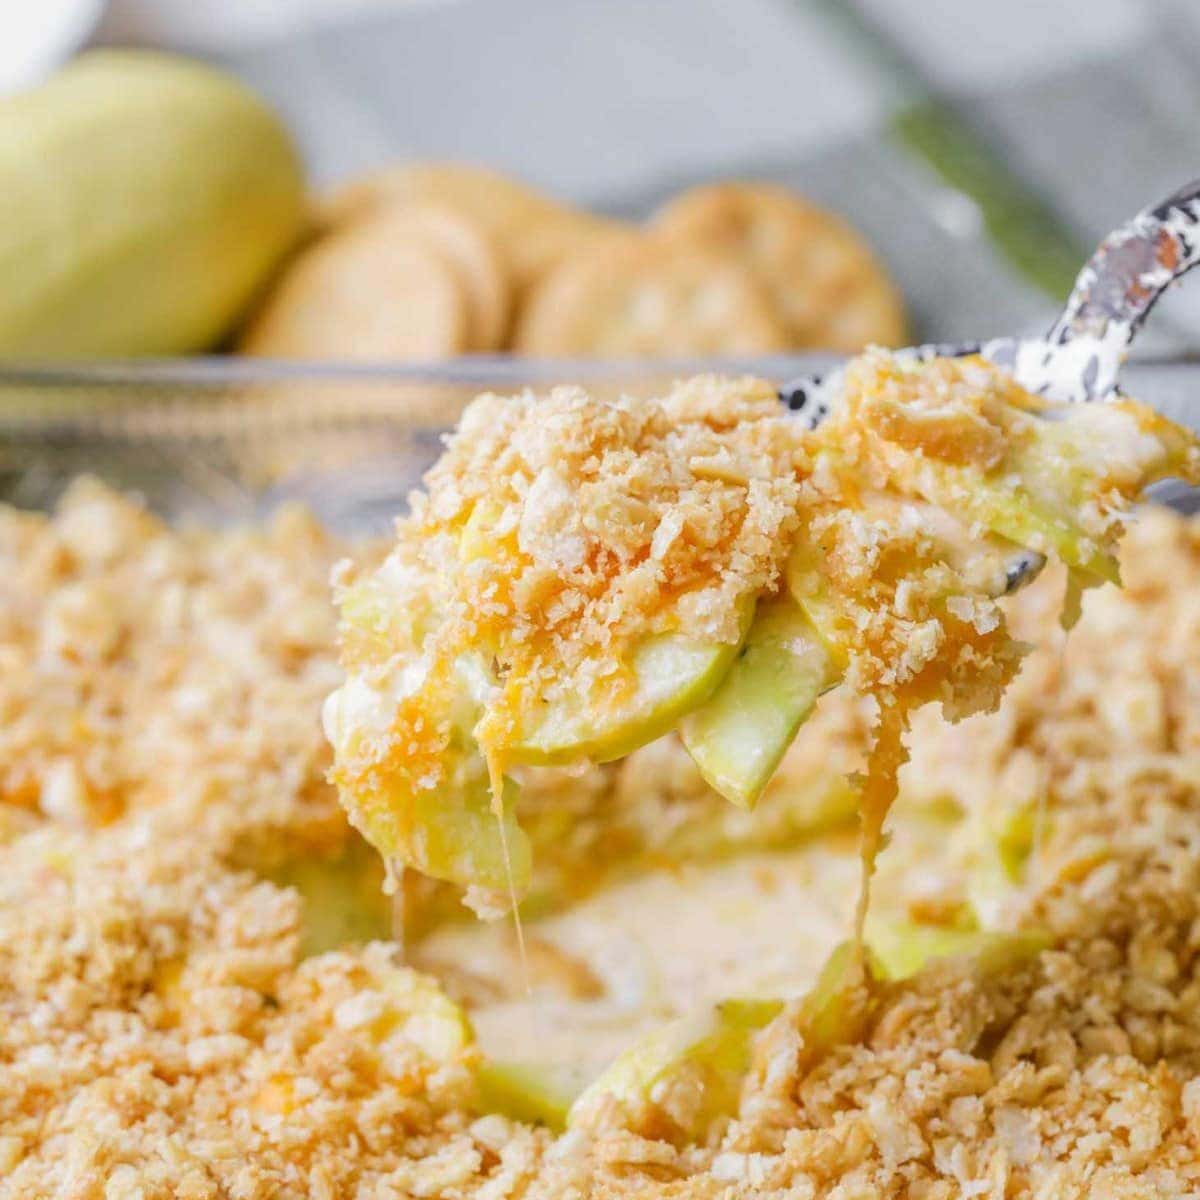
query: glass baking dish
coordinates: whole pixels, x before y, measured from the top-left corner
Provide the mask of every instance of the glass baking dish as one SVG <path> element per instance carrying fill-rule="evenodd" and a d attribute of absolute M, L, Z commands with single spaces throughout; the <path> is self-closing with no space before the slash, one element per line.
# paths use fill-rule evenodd
<path fill-rule="evenodd" d="M 256 521 L 281 503 L 302 502 L 333 530 L 349 534 L 383 533 L 439 450 L 441 437 L 471 398 L 483 391 L 509 392 L 575 383 L 603 393 L 651 393 L 682 377 L 702 372 L 751 373 L 782 383 L 795 376 L 827 368 L 837 360 L 808 355 L 736 360 L 617 362 L 469 358 L 430 366 L 306 365 L 214 359 L 184 361 L 0 368 L 0 501 L 34 509 L 49 507 L 72 478 L 85 473 L 137 494 L 167 519 L 220 523 Z M 1124 377 L 1127 391 L 1181 422 L 1200 430 L 1200 358 L 1132 361 Z M 1192 493 L 1168 484 L 1160 494 L 1178 507 L 1195 508 Z"/>

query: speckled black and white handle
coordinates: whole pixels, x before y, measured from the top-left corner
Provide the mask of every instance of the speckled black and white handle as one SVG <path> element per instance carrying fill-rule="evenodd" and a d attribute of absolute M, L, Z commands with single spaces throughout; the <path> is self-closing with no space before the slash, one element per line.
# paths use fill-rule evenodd
<path fill-rule="evenodd" d="M 1200 183 L 1197 179 L 1155 207 L 1148 208 L 1105 238 L 1080 272 L 1063 312 L 1043 339 L 998 338 L 981 344 L 915 347 L 903 352 L 924 359 L 938 355 L 979 354 L 1009 369 L 1026 389 L 1063 403 L 1102 401 L 1117 394 L 1119 373 L 1130 343 L 1156 301 L 1175 281 L 1200 262 Z M 781 388 L 781 398 L 813 429 L 828 415 L 839 389 L 838 372 L 827 377 L 798 379 Z"/>

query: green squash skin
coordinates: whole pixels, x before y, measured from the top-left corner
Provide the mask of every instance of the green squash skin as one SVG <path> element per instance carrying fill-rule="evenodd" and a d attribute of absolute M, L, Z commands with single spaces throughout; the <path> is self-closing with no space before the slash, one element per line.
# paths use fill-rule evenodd
<path fill-rule="evenodd" d="M 799 603 L 786 593 L 760 605 L 739 657 L 707 703 L 685 718 L 680 729 L 683 742 L 708 785 L 740 808 L 753 808 L 804 721 L 810 716 L 820 695 L 837 681 L 838 673 Z"/>
<path fill-rule="evenodd" d="M 633 673 L 640 683 L 632 696 L 612 710 L 598 715 L 569 699 L 547 705 L 543 717 L 506 750 L 512 761 L 528 765 L 555 765 L 589 759 L 597 764 L 621 758 L 674 729 L 683 717 L 707 702 L 734 664 L 752 621 L 754 602 L 743 601 L 739 614 L 740 635 L 737 643 L 705 643 L 680 634 L 660 634 L 644 642 L 633 655 Z"/>

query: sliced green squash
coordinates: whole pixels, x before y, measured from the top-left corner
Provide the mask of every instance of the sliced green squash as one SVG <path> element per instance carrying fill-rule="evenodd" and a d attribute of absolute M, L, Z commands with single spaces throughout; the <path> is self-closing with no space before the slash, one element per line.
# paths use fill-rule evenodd
<path fill-rule="evenodd" d="M 522 893 L 529 883 L 532 856 L 529 840 L 515 819 L 517 787 L 512 780 L 504 779 L 501 814 L 497 816 L 487 766 L 469 731 L 479 708 L 480 669 L 465 659 L 456 665 L 461 689 L 456 695 L 450 742 L 443 756 L 441 778 L 434 787 L 413 787 L 402 773 L 378 774 L 357 788 L 356 803 L 350 811 L 351 821 L 386 860 L 394 860 L 430 876 L 466 887 L 473 886 Z M 371 691 L 362 681 L 351 680 L 327 701 L 324 723 L 338 754 L 354 758 L 353 739 L 362 735 L 353 716 L 344 720 L 344 708 L 353 709 L 360 695 Z M 395 698 L 381 695 L 380 702 L 385 709 Z M 353 688 L 355 699 L 346 699 Z"/>
<path fill-rule="evenodd" d="M 835 947 L 822 969 L 815 984 L 806 995 L 801 1005 L 798 1023 L 804 1038 L 805 1058 L 810 1060 L 827 1052 L 834 1047 L 857 1040 L 865 1027 L 868 1012 L 864 1002 L 871 982 L 880 975 L 869 948 L 848 940 Z"/>
<path fill-rule="evenodd" d="M 843 648 L 843 615 L 822 574 L 819 548 L 800 538 L 792 549 L 785 570 L 785 576 L 788 593 L 797 603 L 829 656 L 831 673 L 839 674 L 847 668 L 848 658 Z"/>
<path fill-rule="evenodd" d="M 1031 437 L 1011 446 L 1003 462 L 990 472 L 973 465 L 960 465 L 913 454 L 914 469 L 906 481 L 924 499 L 943 506 L 1020 545 L 1053 554 L 1069 566 L 1102 581 L 1119 582 L 1116 558 L 1081 527 L 1077 514 L 1095 495 L 1097 477 L 1106 464 L 1097 460 L 1096 433 L 1111 441 L 1113 419 L 1126 418 L 1129 438 L 1140 436 L 1134 417 L 1100 405 L 1078 405 L 1056 413 L 1053 418 L 1030 417 Z M 1163 470 L 1167 469 L 1168 447 L 1163 446 Z"/>
<path fill-rule="evenodd" d="M 534 765 L 556 765 L 588 759 L 599 763 L 619 758 L 671 731 L 686 714 L 707 702 L 737 658 L 741 642 L 722 643 L 700 640 L 678 632 L 653 636 L 636 649 L 630 666 L 634 684 L 627 694 L 601 707 L 582 697 L 567 696 L 548 703 L 508 751 L 514 761 Z M 751 625 L 754 605 L 747 603 L 741 618 L 742 639 Z"/>
<path fill-rule="evenodd" d="M 301 955 L 307 957 L 350 945 L 391 938 L 392 934 L 392 908 L 390 898 L 383 892 L 384 870 L 380 858 L 364 841 L 351 831 L 345 845 L 334 855 L 306 853 L 289 856 L 276 867 L 265 872 L 267 878 L 281 886 L 295 888 L 302 900 Z"/>
<path fill-rule="evenodd" d="M 472 767 L 470 779 L 461 785 L 453 784 L 419 793 L 410 799 L 411 826 L 409 834 L 395 853 L 405 864 L 427 875 L 466 887 L 476 886 L 496 891 L 507 891 L 510 885 L 519 896 L 529 884 L 532 854 L 529 839 L 515 819 L 516 785 L 505 779 L 503 818 L 497 820 L 485 769 L 479 774 L 482 761 Z"/>
<path fill-rule="evenodd" d="M 869 919 L 866 936 L 873 956 L 884 978 L 895 981 L 912 977 L 932 960 L 951 957 L 969 957 L 975 960 L 983 972 L 991 974 L 1031 958 L 1047 947 L 1050 941 L 1044 933 L 1034 930 L 1012 932 L 919 925 L 911 922 Z"/>
<path fill-rule="evenodd" d="M 619 758 L 672 730 L 683 716 L 706 701 L 732 665 L 753 616 L 752 598 L 741 605 L 739 639 L 732 643 L 716 643 L 676 631 L 650 637 L 635 648 L 628 668 L 633 683 L 618 696 L 598 703 L 594 697 L 567 692 L 543 705 L 503 750 L 510 761 L 530 765 L 560 765 L 588 759 L 598 763 Z M 465 562 L 484 555 L 495 534 L 497 511 L 493 503 L 477 503 L 459 535 L 459 555 Z"/>
<path fill-rule="evenodd" d="M 620 1056 L 577 1098 L 568 1115 L 568 1127 L 586 1126 L 606 1096 L 633 1109 L 660 1100 L 664 1086 L 680 1069 L 695 1072 L 697 1085 L 702 1091 L 703 1102 L 688 1110 L 688 1127 L 679 1131 L 687 1138 L 699 1137 L 712 1120 L 735 1111 L 742 1080 L 750 1065 L 753 1037 L 783 1009 L 781 1000 L 730 999 L 663 1026 Z"/>
<path fill-rule="evenodd" d="M 573 1064 L 555 1066 L 539 1063 L 523 1063 L 498 1060 L 486 1060 L 477 1068 L 476 1077 L 479 1089 L 479 1105 L 482 1112 L 499 1112 L 514 1120 L 544 1125 L 557 1133 L 565 1128 L 570 1107 L 583 1090 L 587 1082 Z"/>
<path fill-rule="evenodd" d="M 693 1140 L 702 1137 L 713 1120 L 735 1113 L 743 1081 L 751 1065 L 755 1036 L 784 1009 L 782 1000 L 753 998 L 726 1000 L 662 1027 L 625 1052 L 581 1094 L 569 1110 L 568 1128 L 588 1126 L 608 1098 L 632 1113 L 667 1099 L 670 1082 L 685 1072 L 702 1095 L 701 1103 L 688 1106 L 686 1114 L 669 1114 L 682 1137 Z M 804 1038 L 805 1056 L 811 1058 L 860 1035 L 866 1021 L 868 988 L 874 973 L 861 948 L 848 941 L 834 949 L 814 985 L 798 1007 L 797 1022 Z"/>
<path fill-rule="evenodd" d="M 967 515 L 989 529 L 1019 544 L 1040 551 L 1048 550 L 1069 566 L 1102 581 L 1119 583 L 1119 573 L 1116 558 L 1090 538 L 1071 517 L 1045 498 L 1033 497 L 1024 485 L 989 478 L 980 473 L 964 480 L 956 477 L 963 469 L 928 462 L 920 475 L 924 492 L 936 502 L 939 490 L 954 496 L 962 486 L 969 494 L 956 501 Z"/>
<path fill-rule="evenodd" d="M 739 656 L 708 702 L 685 718 L 680 730 L 683 743 L 709 786 L 739 807 L 750 808 L 757 802 L 798 730 L 811 713 L 820 695 L 837 681 L 839 673 L 834 669 L 829 655 L 801 606 L 787 592 L 760 606 Z"/>

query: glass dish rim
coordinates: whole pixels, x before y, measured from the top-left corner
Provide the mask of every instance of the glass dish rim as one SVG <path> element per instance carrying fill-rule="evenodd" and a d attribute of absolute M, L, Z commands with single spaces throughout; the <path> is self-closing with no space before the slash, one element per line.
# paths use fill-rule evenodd
<path fill-rule="evenodd" d="M 484 386 L 491 380 L 511 381 L 514 385 L 558 382 L 569 377 L 585 382 L 628 377 L 660 377 L 690 374 L 750 374 L 781 379 L 811 371 L 816 372 L 846 361 L 849 356 L 830 352 L 808 351 L 754 356 L 630 358 L 537 358 L 508 355 L 465 355 L 450 359 L 417 362 L 290 360 L 212 355 L 166 358 L 0 361 L 0 386 L 212 386 L 306 381 L 344 381 L 354 383 L 430 383 L 467 387 Z M 1130 356 L 1130 369 L 1200 369 L 1200 351 L 1162 355 Z"/>
<path fill-rule="evenodd" d="M 538 359 L 496 354 L 417 363 L 291 361 L 211 356 L 125 360 L 0 362 L 0 442 L 12 446 L 61 437 L 122 441 L 222 441 L 350 426 L 385 426 L 432 433 L 450 428 L 466 400 L 483 391 L 510 392 L 567 384 L 648 389 L 698 374 L 753 375 L 782 384 L 805 374 L 826 372 L 846 357 L 822 352 L 762 356 L 647 359 Z M 1154 377 L 1167 399 L 1161 410 L 1200 430 L 1200 405 L 1191 403 L 1192 377 L 1200 368 L 1200 353 L 1131 358 L 1126 372 L 1132 394 L 1139 394 L 1138 379 Z M 451 406 L 433 399 L 438 388 L 453 394 Z M 428 395 L 404 397 L 404 389 L 431 389 Z M 290 389 L 311 387 L 302 404 Z"/>

